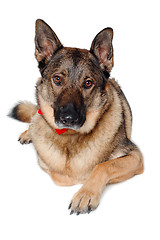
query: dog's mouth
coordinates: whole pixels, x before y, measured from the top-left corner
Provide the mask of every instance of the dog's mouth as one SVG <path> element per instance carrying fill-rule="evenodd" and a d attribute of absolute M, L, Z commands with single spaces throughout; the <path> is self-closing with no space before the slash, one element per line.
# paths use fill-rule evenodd
<path fill-rule="evenodd" d="M 86 114 L 84 109 L 81 109 L 79 112 L 72 103 L 70 103 L 68 104 L 54 109 L 55 122 L 58 128 L 61 129 L 65 128 L 68 129 L 76 130 L 80 129 L 83 125 L 86 119 Z"/>

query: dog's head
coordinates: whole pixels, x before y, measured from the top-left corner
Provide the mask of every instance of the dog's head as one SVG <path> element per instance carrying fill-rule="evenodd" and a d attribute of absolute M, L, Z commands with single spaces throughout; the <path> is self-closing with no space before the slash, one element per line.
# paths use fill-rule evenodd
<path fill-rule="evenodd" d="M 101 31 L 95 38 L 92 43 L 90 51 L 76 48 L 69 48 L 63 47 L 57 36 L 49 26 L 43 20 L 36 20 L 36 29 L 35 44 L 36 46 L 35 55 L 39 64 L 39 67 L 42 77 L 37 84 L 37 98 L 39 106 L 40 106 L 46 120 L 53 128 L 68 128 L 83 133 L 88 133 L 93 129 L 97 122 L 103 109 L 103 107 L 107 101 L 107 93 L 106 89 L 107 79 L 109 78 L 109 74 L 113 66 L 113 50 L 112 45 L 113 31 L 111 28 L 107 28 Z"/>

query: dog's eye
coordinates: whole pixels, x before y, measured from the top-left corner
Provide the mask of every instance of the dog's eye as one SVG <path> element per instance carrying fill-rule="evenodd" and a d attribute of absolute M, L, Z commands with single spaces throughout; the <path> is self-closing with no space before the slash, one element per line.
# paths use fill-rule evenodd
<path fill-rule="evenodd" d="M 83 83 L 83 87 L 84 89 L 88 89 L 92 87 L 93 83 L 93 81 L 92 80 L 88 80 Z"/>
<path fill-rule="evenodd" d="M 54 83 L 58 86 L 62 85 L 62 80 L 60 76 L 53 76 L 52 79 Z"/>

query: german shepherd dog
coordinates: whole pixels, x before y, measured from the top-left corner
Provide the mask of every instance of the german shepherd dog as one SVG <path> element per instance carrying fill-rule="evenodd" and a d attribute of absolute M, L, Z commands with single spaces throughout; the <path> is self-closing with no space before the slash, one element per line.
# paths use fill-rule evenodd
<path fill-rule="evenodd" d="M 35 47 L 35 55 L 39 65 L 41 76 L 36 85 L 36 91 L 37 105 L 27 102 L 20 102 L 13 108 L 10 115 L 14 118 L 24 122 L 31 122 L 29 129 L 20 135 L 20 143 L 28 143 L 32 142 L 37 152 L 39 164 L 52 178 L 57 185 L 68 186 L 76 184 L 83 184 L 79 191 L 74 195 L 69 206 L 71 214 L 89 213 L 97 208 L 103 190 L 106 185 L 123 181 L 143 172 L 143 161 L 141 152 L 134 143 L 130 140 L 131 136 L 132 115 L 130 107 L 121 89 L 115 80 L 110 78 L 110 73 L 113 66 L 113 49 L 112 45 L 113 31 L 111 28 L 106 28 L 96 35 L 92 43 L 90 51 L 84 49 L 63 47 L 60 41 L 52 29 L 43 21 L 43 20 L 37 19 L 36 24 Z"/>

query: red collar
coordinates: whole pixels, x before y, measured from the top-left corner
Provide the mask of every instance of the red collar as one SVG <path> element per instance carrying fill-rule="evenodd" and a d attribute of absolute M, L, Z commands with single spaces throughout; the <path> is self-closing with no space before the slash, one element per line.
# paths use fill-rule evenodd
<path fill-rule="evenodd" d="M 68 129 L 64 129 L 66 128 L 62 129 L 55 129 L 55 131 L 56 131 L 58 135 L 65 133 Z M 38 114 L 43 115 L 43 114 L 40 108 L 38 110 Z"/>

